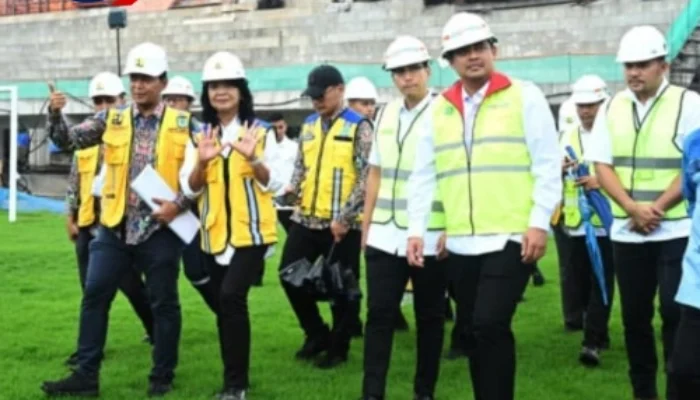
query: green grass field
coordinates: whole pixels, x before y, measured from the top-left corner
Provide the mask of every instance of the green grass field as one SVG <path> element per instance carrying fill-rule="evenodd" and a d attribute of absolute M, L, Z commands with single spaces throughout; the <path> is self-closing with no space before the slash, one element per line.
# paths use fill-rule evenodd
<path fill-rule="evenodd" d="M 9 225 L 3 214 L 0 224 L 0 313 L 0 399 L 16 400 L 43 398 L 39 387 L 43 380 L 64 377 L 68 372 L 62 361 L 75 349 L 80 292 L 73 250 L 64 233 L 63 218 L 49 215 L 20 215 L 15 225 Z M 529 287 L 516 316 L 515 328 L 518 348 L 517 400 L 616 400 L 631 399 L 617 303 L 611 323 L 611 349 L 603 354 L 603 365 L 594 371 L 580 366 L 577 360 L 581 333 L 564 333 L 561 317 L 556 256 L 553 243 L 541 265 L 548 283 L 542 288 Z M 278 258 L 268 261 L 264 287 L 253 289 L 250 298 L 253 340 L 250 400 L 357 400 L 360 396 L 362 373 L 362 339 L 353 340 L 350 360 L 346 365 L 331 371 L 321 371 L 294 360 L 293 355 L 302 341 L 301 332 L 276 278 Z M 180 288 L 183 316 L 183 329 L 175 390 L 168 399 L 210 399 L 220 387 L 222 370 L 214 318 L 182 274 Z M 127 301 L 119 294 L 112 307 L 106 357 L 101 374 L 101 397 L 105 399 L 145 399 L 151 347 L 141 342 L 143 332 Z M 412 379 L 414 372 L 415 327 L 409 306 L 404 309 L 410 318 L 411 332 L 396 334 L 387 395 L 389 399 L 412 399 Z M 439 400 L 472 399 L 467 361 L 443 361 L 436 396 Z M 446 334 L 453 325 L 446 324 Z"/>

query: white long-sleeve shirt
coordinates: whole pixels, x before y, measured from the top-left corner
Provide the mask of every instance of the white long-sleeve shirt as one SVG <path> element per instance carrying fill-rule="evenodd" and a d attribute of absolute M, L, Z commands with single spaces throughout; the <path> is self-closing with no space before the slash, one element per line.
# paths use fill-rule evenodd
<path fill-rule="evenodd" d="M 276 191 L 276 196 L 280 196 L 285 194 L 286 187 L 290 184 L 294 170 L 294 166 L 299 150 L 299 144 L 285 136 L 282 141 L 276 142 L 278 149 L 277 158 L 275 161 L 275 170 L 279 174 L 278 179 L 282 186 Z M 276 209 L 286 209 L 290 210 L 294 209 L 294 206 L 276 204 Z"/>
<path fill-rule="evenodd" d="M 548 231 L 551 216 L 561 199 L 562 189 L 561 172 L 561 160 L 557 133 L 552 113 L 544 95 L 538 87 L 528 82 L 523 82 L 523 109 L 525 137 L 531 160 L 531 172 L 534 178 L 534 189 L 531 195 L 534 203 L 530 217 L 530 226 Z M 437 186 L 433 137 L 432 111 L 429 115 L 418 145 L 420 149 L 417 155 L 414 171 L 409 181 L 408 192 L 409 237 L 423 237 L 425 233 L 432 200 Z M 472 235 L 448 236 L 446 246 L 449 251 L 461 255 L 476 255 L 503 250 L 509 240 L 522 243 L 522 234 L 495 234 L 493 235 Z M 465 143 L 470 149 L 473 135 L 473 128 L 476 110 L 483 101 L 489 83 L 471 97 L 463 91 L 464 109 Z M 513 195 L 526 195 L 513 193 Z"/>
<path fill-rule="evenodd" d="M 394 222 L 383 224 L 372 223 L 367 234 L 367 245 L 383 251 L 387 253 L 396 255 L 400 257 L 405 257 L 407 244 L 408 230 L 399 228 Z M 422 101 L 410 110 L 406 109 L 405 105 L 401 107 L 399 114 L 399 131 L 398 141 L 403 142 L 404 138 L 413 124 L 415 119 L 424 113 L 428 112 L 427 108 L 434 97 L 432 93 L 428 93 Z M 432 256 L 436 255 L 437 245 L 442 232 L 428 231 L 424 237 L 425 242 L 424 247 L 424 255 L 428 256 Z M 368 162 L 372 166 L 377 167 L 381 166 L 380 150 L 378 146 L 376 131 L 375 133 Z M 375 121 L 374 127 L 378 127 L 379 121 Z M 415 131 L 414 135 L 420 133 Z M 366 216 L 366 218 L 371 218 L 371 216 Z"/>
<path fill-rule="evenodd" d="M 659 227 L 649 234 L 645 235 L 629 230 L 630 218 L 625 219 L 613 219 L 610 235 L 611 241 L 630 243 L 641 243 L 651 241 L 665 241 L 689 236 L 691 221 L 687 218 L 670 221 L 662 221 Z M 586 151 L 585 158 L 591 162 L 613 165 L 612 146 L 612 141 L 607 122 L 608 106 L 604 104 L 596 119 L 592 132 L 591 148 Z M 687 91 L 682 101 L 681 112 L 674 141 L 677 147 L 682 151 L 685 137 L 700 127 L 700 95 L 692 91 Z M 643 105 L 630 89 L 625 89 L 623 94 L 632 100 L 636 109 L 639 120 L 643 121 L 651 109 L 656 99 L 665 89 L 669 84 L 665 79 L 654 97 L 650 98 Z M 680 172 L 680 159 L 679 161 L 679 174 Z"/>
<path fill-rule="evenodd" d="M 274 131 L 269 130 L 265 139 L 265 147 L 263 157 L 263 162 L 268 169 L 269 173 L 269 179 L 267 184 L 265 185 L 256 180 L 256 182 L 261 189 L 266 192 L 277 192 L 284 183 L 279 180 L 280 173 L 277 171 L 275 161 L 278 157 L 278 148 Z M 203 188 L 198 191 L 193 191 L 189 183 L 189 178 L 195 168 L 198 161 L 198 151 L 192 142 L 189 142 L 186 148 L 184 161 L 179 174 L 181 188 L 184 194 L 191 199 L 195 199 L 202 193 Z M 227 125 L 222 128 L 221 143 L 229 143 L 238 139 L 241 131 L 241 125 L 237 117 Z M 235 252 L 234 248 L 229 244 L 224 252 L 216 257 L 217 263 L 221 265 L 228 265 Z M 232 149 L 227 148 L 222 151 L 221 155 L 226 159 L 230 156 Z"/>

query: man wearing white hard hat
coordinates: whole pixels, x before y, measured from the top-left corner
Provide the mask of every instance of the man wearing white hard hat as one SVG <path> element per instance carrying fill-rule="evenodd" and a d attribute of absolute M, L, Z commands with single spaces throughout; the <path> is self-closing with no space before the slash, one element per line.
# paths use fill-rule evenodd
<path fill-rule="evenodd" d="M 176 76 L 168 80 L 168 84 L 161 94 L 167 105 L 173 108 L 185 111 L 189 111 L 195 99 L 195 93 L 191 82 L 187 79 L 181 76 Z"/>
<path fill-rule="evenodd" d="M 513 400 L 515 390 L 515 341 L 511 326 L 517 305 L 527 285 L 534 264 L 545 254 L 550 217 L 561 199 L 561 160 L 553 116 L 542 91 L 533 84 L 511 78 L 495 70 L 494 63 L 497 54 L 496 39 L 486 22 L 477 15 L 463 12 L 453 15 L 444 27 L 442 37 L 442 55 L 461 79 L 433 100 L 419 143 L 414 170 L 409 180 L 408 197 L 408 238 L 407 256 L 412 265 L 425 268 L 426 232 L 429 228 L 433 200 L 440 198 L 443 203 L 448 261 L 460 274 L 456 281 L 458 307 L 469 307 L 472 316 L 470 328 L 465 327 L 465 334 L 472 347 L 469 360 L 473 391 L 477 400 Z"/>
<path fill-rule="evenodd" d="M 345 99 L 348 103 L 348 106 L 359 114 L 362 115 L 370 120 L 373 120 L 375 116 L 376 106 L 378 99 L 378 95 L 375 85 L 368 79 L 362 76 L 351 79 L 348 83 L 344 95 Z"/>
<path fill-rule="evenodd" d="M 56 129 L 50 138 L 61 148 L 83 149 L 102 144 L 104 151 L 105 179 L 101 189 L 100 224 L 96 238 L 91 243 L 88 273 L 81 311 L 77 369 L 70 377 L 54 382 L 44 382 L 42 389 L 48 396 L 93 396 L 99 393 L 99 373 L 106 336 L 109 310 L 121 277 L 134 267 L 144 274 L 154 317 L 153 367 L 149 376 L 148 395 L 159 396 L 171 391 L 178 358 L 178 349 L 181 327 L 181 317 L 177 283 L 183 242 L 167 225 L 190 206 L 190 202 L 180 189 L 179 172 L 190 135 L 200 129 L 192 121 L 189 113 L 167 107 L 161 100 L 161 94 L 167 83 L 167 57 L 164 49 L 152 43 L 141 43 L 128 52 L 125 74 L 129 76 L 133 104 L 123 109 L 110 108 L 69 129 Z M 152 167 L 164 182 L 177 196 L 172 202 L 158 197 L 150 200 L 159 207 L 153 210 L 129 185 L 146 167 Z"/>
<path fill-rule="evenodd" d="M 432 400 L 438 375 L 444 328 L 444 302 L 446 287 L 446 264 L 443 256 L 440 238 L 444 225 L 444 217 L 439 200 L 434 202 L 426 253 L 428 257 L 426 268 L 412 268 L 406 258 L 406 244 L 408 223 L 406 186 L 418 149 L 417 142 L 429 105 L 434 96 L 427 87 L 431 72 L 429 66 L 430 56 L 426 47 L 420 40 L 411 36 L 399 36 L 389 46 L 385 54 L 384 69 L 388 71 L 402 96 L 388 103 L 380 112 L 376 120 L 375 134 L 369 159 L 369 168 L 364 208 L 363 235 L 367 270 L 368 308 L 364 353 L 363 399 L 384 399 L 386 379 L 389 367 L 395 323 L 405 286 L 410 277 L 412 283 L 418 335 L 418 355 L 414 387 L 415 399 Z"/>
<path fill-rule="evenodd" d="M 256 118 L 251 94 L 242 61 L 231 52 L 217 52 L 205 61 L 202 76 L 203 87 L 201 99 L 203 120 L 208 126 L 202 133 L 195 135 L 187 147 L 185 163 L 180 173 L 181 185 L 188 196 L 198 200 L 198 209 L 201 222 L 201 247 L 209 266 L 211 281 L 218 293 L 219 306 L 217 324 L 224 370 L 223 389 L 218 398 L 222 400 L 245 400 L 249 384 L 249 370 L 251 347 L 251 329 L 248 308 L 248 294 L 253 281 L 260 275 L 267 250 L 277 242 L 277 220 L 273 202 L 274 193 L 282 186 L 274 166 L 277 155 L 275 133 L 270 125 Z"/>
<path fill-rule="evenodd" d="M 99 211 L 98 201 L 91 190 L 98 168 L 102 163 L 103 156 L 99 145 L 75 151 L 69 175 L 66 199 L 68 211 L 67 220 L 67 228 L 70 240 L 74 241 L 81 288 L 84 292 L 88 272 L 89 244 L 94 238 L 98 227 Z M 93 77 L 89 84 L 88 93 L 93 102 L 94 110 L 98 112 L 113 107 L 123 107 L 125 90 L 121 80 L 116 74 L 109 72 L 101 72 Z M 151 339 L 153 330 L 153 318 L 142 277 L 136 270 L 130 270 L 121 280 L 119 288 L 129 301 L 144 327 L 147 341 Z M 67 119 L 61 112 L 66 103 L 65 95 L 53 88 L 50 97 L 48 125 L 47 129 L 50 134 L 62 125 L 68 125 Z M 77 363 L 77 352 L 73 352 L 66 362 L 69 367 L 75 367 Z"/>
<path fill-rule="evenodd" d="M 585 75 L 578 79 L 573 86 L 572 100 L 576 107 L 579 126 L 571 127 L 561 135 L 561 144 L 563 157 L 562 168 L 564 192 L 562 209 L 561 228 L 566 235 L 570 249 L 562 259 L 561 270 L 561 284 L 562 298 L 565 304 L 575 302 L 580 308 L 583 316 L 581 321 L 584 332 L 584 337 L 579 355 L 580 362 L 587 366 L 596 367 L 600 362 L 600 352 L 609 346 L 608 324 L 614 291 L 614 270 L 612 258 L 612 245 L 598 215 L 592 215 L 591 222 L 596 229 L 597 240 L 602 260 L 606 287 L 605 294 L 609 303 L 604 305 L 602 295 L 587 248 L 582 216 L 579 206 L 578 186 L 582 186 L 586 191 L 598 189 L 599 185 L 593 170 L 589 176 L 576 180 L 571 173 L 579 165 L 571 160 L 567 151 L 567 147 L 571 148 L 579 161 L 583 161 L 591 146 L 591 132 L 598 111 L 609 98 L 605 82 L 597 75 Z"/>
<path fill-rule="evenodd" d="M 668 83 L 665 75 L 668 71 L 667 55 L 668 49 L 664 35 L 652 26 L 639 26 L 631 29 L 622 37 L 616 59 L 623 67 L 627 88 L 615 95 L 596 121 L 593 131 L 593 141 L 586 157 L 596 165 L 596 174 L 601 186 L 610 197 L 614 219 L 610 234 L 613 245 L 614 262 L 620 296 L 630 379 L 635 399 L 658 399 L 656 377 L 659 366 L 665 369 L 672 350 L 680 309 L 674 300 L 681 274 L 681 262 L 688 240 L 690 225 L 685 204 L 681 200 L 680 178 L 682 149 L 685 136 L 700 127 L 700 95 Z M 653 322 L 654 314 L 654 301 L 658 290 L 662 325 L 663 357 L 661 363 L 657 359 Z M 669 375 L 666 393 L 668 399 L 675 400 L 675 387 Z"/>

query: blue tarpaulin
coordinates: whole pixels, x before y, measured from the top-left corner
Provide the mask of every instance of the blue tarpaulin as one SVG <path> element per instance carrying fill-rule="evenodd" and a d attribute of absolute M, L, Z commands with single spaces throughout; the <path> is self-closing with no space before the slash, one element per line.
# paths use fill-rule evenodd
<path fill-rule="evenodd" d="M 18 191 L 17 198 L 17 212 L 48 212 L 59 213 L 61 214 L 65 212 L 65 204 L 63 201 L 54 199 L 30 195 Z M 9 206 L 9 190 L 4 188 L 0 188 L 0 209 L 8 210 Z"/>

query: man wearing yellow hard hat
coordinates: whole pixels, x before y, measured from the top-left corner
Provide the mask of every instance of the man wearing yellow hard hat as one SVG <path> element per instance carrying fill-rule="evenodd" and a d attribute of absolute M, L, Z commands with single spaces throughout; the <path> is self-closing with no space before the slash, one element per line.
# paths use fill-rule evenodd
<path fill-rule="evenodd" d="M 469 361 L 474 394 L 477 400 L 513 400 L 515 391 L 515 342 L 511 324 L 518 303 L 527 285 L 534 263 L 545 254 L 550 217 L 561 199 L 561 159 L 553 116 L 543 92 L 533 84 L 514 79 L 496 71 L 494 63 L 497 54 L 496 39 L 486 22 L 478 16 L 470 13 L 458 13 L 450 18 L 442 32 L 442 56 L 459 76 L 459 80 L 433 101 L 418 146 L 421 150 L 416 157 L 414 171 L 409 181 L 408 202 L 409 224 L 407 256 L 412 265 L 425 268 L 424 242 L 434 199 L 440 197 L 444 210 L 448 261 L 460 274 L 455 283 L 458 304 L 471 310 L 471 329 L 465 333 L 472 348 Z"/>
<path fill-rule="evenodd" d="M 664 35 L 653 26 L 639 26 L 631 29 L 621 38 L 616 62 L 622 64 L 627 88 L 615 95 L 596 121 L 593 131 L 593 143 L 586 157 L 595 163 L 598 181 L 610 198 L 614 220 L 609 234 L 613 245 L 614 264 L 620 296 L 625 341 L 634 398 L 647 400 L 658 398 L 656 370 L 665 368 L 673 349 L 674 338 L 680 315 L 680 306 L 674 301 L 681 275 L 681 263 L 690 231 L 690 221 L 681 194 L 681 155 L 685 136 L 700 128 L 700 96 L 696 93 L 668 83 L 666 78 L 668 47 Z M 664 358 L 657 360 L 653 321 L 657 291 L 659 296 Z M 673 380 L 669 374 L 666 391 L 667 399 L 675 399 L 676 392 Z"/>

